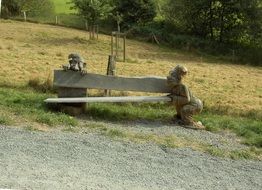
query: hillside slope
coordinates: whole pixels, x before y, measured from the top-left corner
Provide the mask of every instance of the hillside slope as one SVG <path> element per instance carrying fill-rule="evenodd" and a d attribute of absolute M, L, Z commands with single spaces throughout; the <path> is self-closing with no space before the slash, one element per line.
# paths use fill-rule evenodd
<path fill-rule="evenodd" d="M 262 102 L 262 68 L 226 63 L 213 58 L 209 59 L 184 51 L 162 48 L 148 43 L 144 43 L 132 40 L 127 40 L 127 63 L 117 63 L 117 75 L 140 76 L 153 75 L 166 76 L 171 69 L 178 64 L 182 64 L 189 68 L 189 75 L 185 81 L 190 87 L 194 93 L 204 101 L 206 106 L 213 109 L 228 111 L 232 113 L 247 114 L 254 114 L 260 117 L 262 112 L 261 108 Z M 98 41 L 89 41 L 87 32 L 83 31 L 48 25 L 25 23 L 6 20 L 0 20 L 0 49 L 1 63 L 0 78 L 1 84 L 24 85 L 31 79 L 37 77 L 44 81 L 48 76 L 52 76 L 52 71 L 59 68 L 67 62 L 67 55 L 72 52 L 78 52 L 85 58 L 88 65 L 88 72 L 105 74 L 106 72 L 108 55 L 110 54 L 110 36 L 100 35 Z"/>

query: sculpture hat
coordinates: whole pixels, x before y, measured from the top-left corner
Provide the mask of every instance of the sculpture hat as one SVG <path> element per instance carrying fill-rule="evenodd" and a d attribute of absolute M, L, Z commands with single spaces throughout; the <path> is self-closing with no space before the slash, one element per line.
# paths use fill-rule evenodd
<path fill-rule="evenodd" d="M 171 73 L 169 73 L 171 77 L 176 77 L 180 78 L 180 75 L 184 74 L 188 72 L 188 70 L 185 66 L 177 65 L 174 69 L 169 72 Z"/>
<path fill-rule="evenodd" d="M 178 65 L 174 68 L 178 71 L 177 72 L 181 74 L 182 73 L 187 73 L 188 71 L 188 69 L 184 66 Z"/>

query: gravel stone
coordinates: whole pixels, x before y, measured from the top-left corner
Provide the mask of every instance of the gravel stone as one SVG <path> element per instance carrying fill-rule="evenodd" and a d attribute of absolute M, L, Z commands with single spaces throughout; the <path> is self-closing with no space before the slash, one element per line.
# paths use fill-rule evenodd
<path fill-rule="evenodd" d="M 144 190 L 149 189 L 154 190 L 215 189 L 213 190 L 229 189 L 258 190 L 262 189 L 262 161 L 240 160 L 235 160 L 218 158 L 186 148 L 172 149 L 167 148 L 163 149 L 155 144 L 137 144 L 130 142 L 126 142 L 116 141 L 104 136 L 93 134 L 71 133 L 58 131 L 46 132 L 34 132 L 17 128 L 0 126 L 0 188 L 13 189 L 97 189 L 105 190 L 110 189 L 118 190 L 129 189 Z"/>

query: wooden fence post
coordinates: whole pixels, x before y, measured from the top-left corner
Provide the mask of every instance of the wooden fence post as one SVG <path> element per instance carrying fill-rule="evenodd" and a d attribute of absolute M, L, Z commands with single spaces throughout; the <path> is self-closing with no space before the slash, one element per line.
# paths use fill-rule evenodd
<path fill-rule="evenodd" d="M 114 33 L 112 31 L 111 40 L 111 54 L 113 57 L 114 53 L 114 43 L 113 45 L 114 41 L 113 42 L 114 35 L 113 37 Z"/>
<path fill-rule="evenodd" d="M 107 75 L 114 76 L 116 75 L 116 67 L 115 56 L 113 55 L 109 55 L 108 62 L 107 71 Z M 111 90 L 108 90 L 106 88 L 104 92 L 105 96 L 111 96 Z"/>
<path fill-rule="evenodd" d="M 126 35 L 124 35 L 124 40 L 123 38 L 124 42 L 123 40 L 123 47 L 124 45 L 123 50 L 123 59 L 125 63 L 126 59 Z"/>
<path fill-rule="evenodd" d="M 23 11 L 24 19 L 25 23 L 27 20 L 27 18 L 26 11 Z"/>

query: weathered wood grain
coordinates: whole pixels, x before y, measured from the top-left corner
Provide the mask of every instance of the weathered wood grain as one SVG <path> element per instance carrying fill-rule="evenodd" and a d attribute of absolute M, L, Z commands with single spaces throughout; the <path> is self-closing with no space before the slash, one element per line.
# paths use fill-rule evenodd
<path fill-rule="evenodd" d="M 136 91 L 140 92 L 163 93 L 169 93 L 170 89 L 166 83 L 166 78 L 162 77 L 131 77 L 109 76 L 89 73 L 82 75 L 81 73 L 72 71 L 68 71 L 56 70 L 54 74 L 54 86 L 58 87 L 79 88 L 102 89 L 116 90 L 123 91 Z"/>
<path fill-rule="evenodd" d="M 102 102 L 167 102 L 171 101 L 171 98 L 167 96 L 129 96 L 125 97 L 90 97 L 82 98 L 84 97 L 76 98 L 50 98 L 45 100 L 46 103 L 83 103 Z"/>

